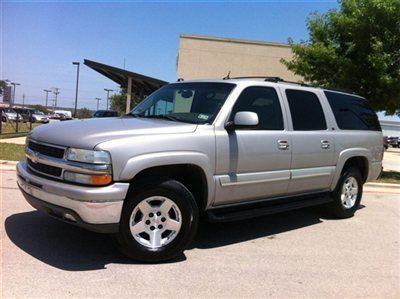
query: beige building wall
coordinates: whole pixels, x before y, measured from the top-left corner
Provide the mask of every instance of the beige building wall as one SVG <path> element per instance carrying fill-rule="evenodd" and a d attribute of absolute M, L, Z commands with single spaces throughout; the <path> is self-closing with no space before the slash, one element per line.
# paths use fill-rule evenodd
<path fill-rule="evenodd" d="M 212 37 L 182 34 L 180 37 L 180 42 L 177 63 L 177 76 L 186 80 L 192 79 L 215 78 L 224 78 L 230 70 L 230 77 L 245 76 L 261 76 L 280 77 L 285 80 L 294 81 L 302 80 L 300 76 L 296 76 L 285 67 L 280 61 L 281 58 L 289 59 L 293 56 L 289 44 L 276 43 Z"/>

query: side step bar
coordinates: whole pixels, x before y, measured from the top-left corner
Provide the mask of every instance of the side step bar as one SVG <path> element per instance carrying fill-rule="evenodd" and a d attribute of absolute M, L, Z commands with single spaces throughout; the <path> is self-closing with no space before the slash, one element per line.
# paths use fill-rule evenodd
<path fill-rule="evenodd" d="M 206 212 L 210 222 L 222 222 L 235 221 L 283 212 L 328 203 L 333 201 L 333 198 L 329 196 L 329 193 L 325 193 L 312 196 L 308 196 L 289 198 L 284 198 L 276 199 L 257 203 L 245 204 L 232 207 L 224 207 L 212 209 Z"/>

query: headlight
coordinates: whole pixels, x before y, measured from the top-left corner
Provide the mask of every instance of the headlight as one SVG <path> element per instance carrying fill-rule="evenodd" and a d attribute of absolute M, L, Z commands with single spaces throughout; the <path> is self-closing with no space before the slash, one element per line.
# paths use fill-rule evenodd
<path fill-rule="evenodd" d="M 105 151 L 85 150 L 82 149 L 68 148 L 66 154 L 66 159 L 68 160 L 87 163 L 98 164 L 111 164 L 111 158 L 109 153 Z"/>
<path fill-rule="evenodd" d="M 95 174 L 84 174 L 67 171 L 64 171 L 64 180 L 77 183 L 91 185 L 96 185 L 98 186 L 110 184 L 112 180 L 112 176 L 109 174 L 93 175 Z"/>

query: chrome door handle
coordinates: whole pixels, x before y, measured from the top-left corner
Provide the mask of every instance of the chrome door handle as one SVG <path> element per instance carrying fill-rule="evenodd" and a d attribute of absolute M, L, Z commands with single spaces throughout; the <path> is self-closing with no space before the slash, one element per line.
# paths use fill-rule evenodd
<path fill-rule="evenodd" d="M 288 141 L 284 140 L 278 140 L 278 148 L 281 150 L 285 150 L 289 149 L 289 145 Z"/>
<path fill-rule="evenodd" d="M 328 149 L 330 148 L 330 144 L 329 141 L 323 140 L 321 140 L 321 148 L 324 149 Z"/>

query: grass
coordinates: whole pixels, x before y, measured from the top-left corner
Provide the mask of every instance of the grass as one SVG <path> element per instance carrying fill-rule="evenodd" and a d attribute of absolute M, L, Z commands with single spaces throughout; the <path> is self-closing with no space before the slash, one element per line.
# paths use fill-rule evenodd
<path fill-rule="evenodd" d="M 25 145 L 6 143 L 0 143 L 0 160 L 20 161 L 25 159 Z"/>
<path fill-rule="evenodd" d="M 24 145 L 5 143 L 0 143 L 0 160 L 5 160 L 20 161 L 25 159 L 25 154 Z M 400 184 L 400 172 L 390 171 L 383 171 L 381 175 L 377 181 L 379 183 L 387 183 Z"/>
<path fill-rule="evenodd" d="M 385 183 L 400 184 L 400 172 L 390 171 L 383 171 L 377 182 L 381 183 Z"/>

